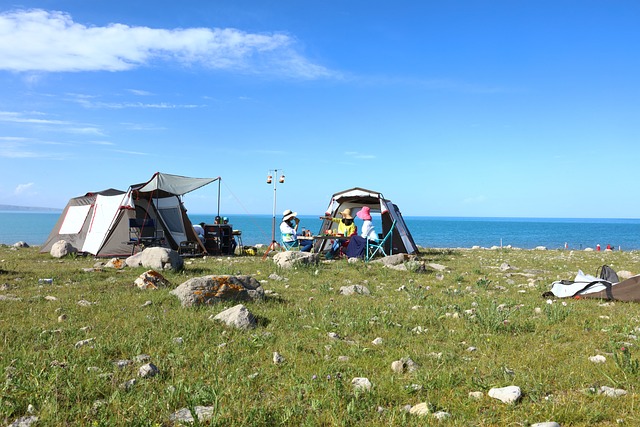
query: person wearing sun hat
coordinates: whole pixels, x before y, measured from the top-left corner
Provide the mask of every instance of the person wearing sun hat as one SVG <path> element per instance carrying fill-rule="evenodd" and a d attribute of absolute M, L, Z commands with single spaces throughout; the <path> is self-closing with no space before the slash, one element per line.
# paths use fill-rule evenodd
<path fill-rule="evenodd" d="M 335 240 L 330 251 L 327 255 L 327 258 L 331 259 L 337 254 L 341 246 L 346 247 L 349 242 L 348 238 L 354 235 L 357 235 L 357 227 L 353 221 L 350 208 L 347 208 L 340 212 L 339 213 L 342 218 L 335 218 L 327 216 L 321 217 L 319 219 L 329 220 L 338 224 L 338 228 L 337 232 L 339 236 L 343 236 L 346 238 L 339 238 Z"/>
<path fill-rule="evenodd" d="M 280 225 L 280 229 L 282 236 L 282 242 L 290 247 L 300 247 L 300 250 L 304 252 L 309 252 L 313 245 L 313 240 L 304 240 L 302 241 L 298 240 L 298 236 L 297 232 L 300 220 L 297 217 L 297 213 L 288 209 L 283 212 L 282 221 Z"/>
<path fill-rule="evenodd" d="M 360 236 L 365 239 L 369 240 L 378 241 L 378 236 L 375 230 L 370 212 L 370 208 L 367 206 L 363 206 L 356 215 L 359 218 L 363 220 L 363 224 L 361 230 Z"/>

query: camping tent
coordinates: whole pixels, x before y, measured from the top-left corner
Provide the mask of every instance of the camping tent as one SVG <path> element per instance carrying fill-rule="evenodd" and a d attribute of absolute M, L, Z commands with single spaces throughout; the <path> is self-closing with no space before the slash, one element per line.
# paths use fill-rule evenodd
<path fill-rule="evenodd" d="M 385 236 L 395 219 L 396 225 L 392 234 L 392 238 L 385 249 L 386 254 L 399 253 L 407 253 L 412 254 L 418 252 L 418 249 L 414 242 L 412 237 L 397 206 L 383 196 L 381 193 L 357 187 L 336 193 L 332 197 L 326 212 L 326 216 L 337 217 L 341 211 L 349 207 L 354 215 L 361 207 L 368 206 L 372 213 L 380 213 L 382 221 L 382 230 L 377 231 Z M 313 249 L 317 252 L 324 250 L 328 244 L 326 240 L 317 240 Z M 323 234 L 332 227 L 332 221 L 324 220 L 319 233 Z"/>
<path fill-rule="evenodd" d="M 113 189 L 97 192 L 91 192 L 79 197 L 71 198 L 49 236 L 41 248 L 41 252 L 48 252 L 54 243 L 60 240 L 66 240 L 80 252 L 100 257 L 118 257 L 131 255 L 133 250 L 141 248 L 130 245 L 129 219 L 153 220 L 157 231 L 164 237 L 162 245 L 178 251 L 181 242 L 188 241 L 198 243 L 201 252 L 206 252 L 196 235 L 186 213 L 181 197 L 187 193 L 221 178 L 192 178 L 156 172 L 149 181 L 131 186 L 126 192 Z"/>

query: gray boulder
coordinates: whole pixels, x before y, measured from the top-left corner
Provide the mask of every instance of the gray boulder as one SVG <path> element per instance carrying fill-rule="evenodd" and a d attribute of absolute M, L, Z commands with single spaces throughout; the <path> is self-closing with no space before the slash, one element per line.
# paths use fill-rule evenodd
<path fill-rule="evenodd" d="M 50 252 L 51 256 L 57 258 L 61 258 L 69 254 L 77 253 L 77 249 L 71 245 L 71 244 L 64 240 L 60 240 L 53 244 Z"/>
<path fill-rule="evenodd" d="M 187 307 L 214 304 L 221 301 L 244 301 L 255 300 L 264 298 L 264 290 L 258 281 L 253 277 L 246 275 L 241 276 L 221 275 L 214 275 L 210 276 L 198 277 L 187 280 L 169 293 L 179 297 L 183 307 Z"/>
<path fill-rule="evenodd" d="M 341 287 L 339 293 L 342 295 L 353 295 L 357 294 L 364 295 L 370 295 L 370 291 L 369 290 L 366 286 L 360 285 L 351 285 L 349 286 L 345 286 Z"/>
<path fill-rule="evenodd" d="M 278 252 L 273 258 L 274 263 L 279 267 L 285 269 L 289 269 L 299 265 L 314 265 L 319 263 L 319 258 L 318 254 L 306 252 L 294 251 Z"/>
<path fill-rule="evenodd" d="M 184 266 L 184 262 L 177 252 L 169 248 L 155 247 L 143 249 L 143 251 L 126 259 L 126 264 L 131 267 L 137 267 L 142 266 L 146 268 L 157 270 L 166 270 L 171 269 L 175 271 L 181 270 Z"/>
<path fill-rule="evenodd" d="M 12 246 L 16 248 L 28 248 L 29 246 L 26 242 L 22 241 L 15 242 Z"/>
<path fill-rule="evenodd" d="M 390 255 L 382 258 L 378 261 L 377 259 L 376 262 L 380 262 L 384 264 L 386 266 L 392 266 L 402 264 L 405 262 L 405 254 L 393 254 L 395 255 Z"/>
<path fill-rule="evenodd" d="M 256 325 L 256 320 L 253 314 L 243 305 L 239 304 L 220 313 L 214 316 L 211 316 L 210 319 L 224 323 L 228 326 L 240 329 L 245 329 L 254 328 Z"/>

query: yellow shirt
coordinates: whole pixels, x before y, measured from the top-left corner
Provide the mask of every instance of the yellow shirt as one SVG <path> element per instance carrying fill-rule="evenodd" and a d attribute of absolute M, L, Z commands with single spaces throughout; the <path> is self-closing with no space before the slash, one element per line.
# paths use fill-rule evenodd
<path fill-rule="evenodd" d="M 335 218 L 331 218 L 331 221 L 338 223 L 338 233 L 342 235 L 349 236 L 354 235 L 352 234 L 357 234 L 357 226 L 353 222 L 349 225 L 344 224 L 343 220 L 341 219 Z"/>

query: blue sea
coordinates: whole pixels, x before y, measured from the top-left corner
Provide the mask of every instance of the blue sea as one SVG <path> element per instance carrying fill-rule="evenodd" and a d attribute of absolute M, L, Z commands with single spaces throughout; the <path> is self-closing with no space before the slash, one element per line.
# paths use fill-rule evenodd
<path fill-rule="evenodd" d="M 640 219 L 600 219 L 502 218 L 436 217 L 405 216 L 405 221 L 417 245 L 428 248 L 460 248 L 506 246 L 528 249 L 543 245 L 549 249 L 563 248 L 565 244 L 571 249 L 595 248 L 598 243 L 603 249 L 610 243 L 615 249 L 630 250 L 640 250 Z M 61 214 L 55 213 L 23 212 L 0 212 L 0 243 L 9 245 L 22 240 L 33 246 L 43 244 Z M 269 244 L 272 238 L 272 215 L 233 215 L 229 217 L 234 229 L 242 230 L 242 237 L 244 245 Z M 321 221 L 318 216 L 300 216 L 301 222 L 300 227 L 308 229 L 315 233 L 320 229 Z M 205 215 L 189 215 L 192 223 L 212 223 L 215 214 Z M 276 218 L 276 238 L 279 238 L 278 226 L 280 218 Z M 380 231 L 382 226 L 374 220 L 375 228 Z"/>

